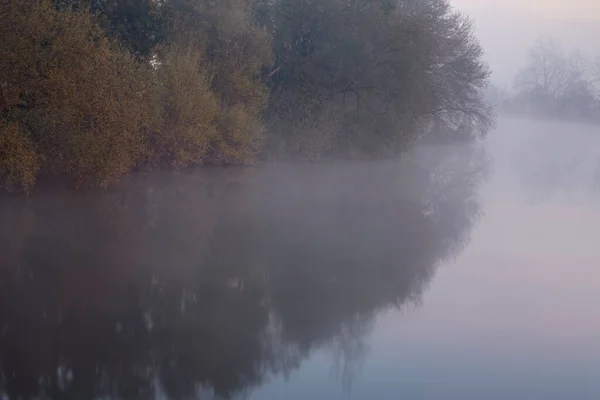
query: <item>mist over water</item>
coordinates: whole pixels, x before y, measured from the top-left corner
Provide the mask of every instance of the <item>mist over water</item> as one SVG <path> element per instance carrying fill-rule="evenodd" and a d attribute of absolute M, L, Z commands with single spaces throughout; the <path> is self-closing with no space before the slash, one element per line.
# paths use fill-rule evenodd
<path fill-rule="evenodd" d="M 0 204 L 2 244 L 0 306 L 0 363 L 2 391 L 10 398 L 27 398 L 42 394 L 54 398 L 148 398 L 152 397 L 189 398 L 204 392 L 219 398 L 250 392 L 272 377 L 291 374 L 317 351 L 332 351 L 347 381 L 367 354 L 367 338 L 380 311 L 418 303 L 441 261 L 457 255 L 466 243 L 479 211 L 476 191 L 485 173 L 485 160 L 473 146 L 430 146 L 412 151 L 402 161 L 326 164 L 275 164 L 252 168 L 209 169 L 137 175 L 111 190 L 82 193 L 55 190 L 41 191 L 29 198 L 7 198 Z"/>
<path fill-rule="evenodd" d="M 93 0 L 0 1 L 0 203 L 0 400 L 58 399 L 441 400 L 600 400 L 600 271 L 600 55 L 597 50 L 600 9 L 594 1 L 493 0 Z"/>
<path fill-rule="evenodd" d="M 505 189 L 524 191 L 534 201 L 549 201 L 555 197 L 573 196 L 594 198 L 600 188 L 600 143 L 597 126 L 589 124 L 538 120 L 514 117 L 502 117 L 500 124 L 500 129 L 489 137 L 488 145 L 497 155 L 494 162 L 496 171 L 495 178 L 497 182 L 501 181 L 508 185 L 517 185 Z"/>
<path fill-rule="evenodd" d="M 279 163 L 249 168 L 221 168 L 138 174 L 110 190 L 81 192 L 41 189 L 29 198 L 2 198 L 0 206 L 0 391 L 7 398 L 253 398 L 392 398 L 535 399 L 597 399 L 600 355 L 596 343 L 600 328 L 594 314 L 599 292 L 597 244 L 600 215 L 597 190 L 600 143 L 592 127 L 503 117 L 486 141 L 469 145 L 424 145 L 415 147 L 400 160 L 352 163 L 294 164 Z"/>

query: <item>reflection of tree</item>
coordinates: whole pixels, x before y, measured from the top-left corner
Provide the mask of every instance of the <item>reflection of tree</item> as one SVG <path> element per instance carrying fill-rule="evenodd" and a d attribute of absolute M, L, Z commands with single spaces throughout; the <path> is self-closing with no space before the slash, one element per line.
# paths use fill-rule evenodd
<path fill-rule="evenodd" d="M 407 161 L 345 166 L 279 166 L 258 170 L 207 171 L 163 176 L 141 176 L 126 189 L 82 195 L 47 193 L 31 199 L 27 207 L 14 201 L 0 203 L 0 214 L 13 217 L 0 227 L 1 238 L 11 238 L 10 232 L 21 232 L 10 241 L 11 257 L 0 259 L 0 388 L 11 398 L 29 398 L 42 394 L 54 398 L 148 398 L 161 393 L 171 398 L 230 397 L 259 385 L 270 374 L 289 373 L 316 349 L 329 348 L 335 356 L 337 372 L 347 381 L 355 375 L 368 349 L 364 340 L 378 311 L 416 300 L 433 274 L 437 261 L 457 252 L 469 231 L 477 207 L 473 196 L 480 166 L 443 157 L 432 150 Z"/>

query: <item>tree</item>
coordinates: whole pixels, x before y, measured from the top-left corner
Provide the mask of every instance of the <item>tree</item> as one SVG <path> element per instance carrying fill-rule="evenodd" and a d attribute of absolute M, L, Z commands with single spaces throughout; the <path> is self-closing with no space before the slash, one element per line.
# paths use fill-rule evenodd
<path fill-rule="evenodd" d="M 136 166 L 143 144 L 143 134 L 151 115 L 151 93 L 149 71 L 137 63 L 129 53 L 108 39 L 91 14 L 71 9 L 57 9 L 50 1 L 38 0 L 25 3 L 15 0 L 3 0 L 0 4 L 0 37 L 0 83 L 4 105 L 0 121 L 0 152 L 2 159 L 0 169 L 0 179 L 12 186 L 18 183 L 27 188 L 32 185 L 38 166 L 40 174 L 68 179 L 77 185 L 87 184 L 107 186 Z"/>
<path fill-rule="evenodd" d="M 596 98 L 600 103 L 600 56 L 597 56 L 592 65 L 592 70 L 593 88 Z"/>
<path fill-rule="evenodd" d="M 264 135 L 263 113 L 268 101 L 268 92 L 260 79 L 260 72 L 271 63 L 271 42 L 265 31 L 256 25 L 252 17 L 252 2 L 245 0 L 231 0 L 216 2 L 205 0 L 166 0 L 162 5 L 162 11 L 166 17 L 165 44 L 170 50 L 157 52 L 159 61 L 168 72 L 179 61 L 190 62 L 189 57 L 195 58 L 196 70 L 186 69 L 185 73 L 194 74 L 196 83 L 189 82 L 192 88 L 204 84 L 214 97 L 218 112 L 212 122 L 215 132 L 206 143 L 203 153 L 193 156 L 199 161 L 215 163 L 241 163 L 254 161 L 261 147 Z M 202 102 L 181 104 L 177 107 L 188 107 L 200 116 L 210 114 L 212 105 L 205 111 Z M 177 98 L 183 102 L 182 94 L 171 91 L 171 99 Z M 165 80 L 164 84 L 167 88 L 173 81 Z M 168 108 L 176 103 L 166 102 Z"/>
<path fill-rule="evenodd" d="M 2 184 L 3 188 L 9 191 L 20 188 L 30 191 L 34 185 L 39 168 L 39 161 L 30 138 L 31 134 L 24 125 L 14 121 L 7 121 L 0 118 L 0 184 Z"/>
<path fill-rule="evenodd" d="M 135 55 L 141 57 L 147 57 L 151 56 L 153 48 L 162 41 L 163 36 L 164 22 L 160 11 L 160 2 L 153 0 L 94 0 L 91 5 L 90 10 L 98 15 L 99 21 L 102 26 L 106 28 L 109 34 L 121 42 Z"/>
<path fill-rule="evenodd" d="M 515 80 L 515 86 L 518 92 L 517 96 L 539 112 L 550 113 L 566 116 L 590 117 L 595 108 L 595 101 L 593 91 L 593 85 L 588 72 L 589 68 L 587 60 L 579 53 L 575 52 L 568 56 L 559 44 L 551 38 L 545 37 L 540 37 L 529 51 L 529 63 L 520 71 Z"/>
<path fill-rule="evenodd" d="M 35 0 L 28 2 L 1 0 L 0 10 L 2 21 L 0 51 L 0 126 L 4 136 L 0 142 L 0 178 L 5 186 L 31 187 L 37 175 L 66 178 L 77 185 L 85 184 L 106 186 L 133 169 L 158 166 L 183 167 L 199 164 L 251 163 L 259 158 L 290 156 L 312 159 L 330 157 L 395 157 L 426 133 L 461 140 L 486 133 L 492 123 L 491 113 L 482 96 L 489 74 L 469 20 L 452 9 L 447 0 L 223 0 Z"/>
<path fill-rule="evenodd" d="M 562 49 L 557 42 L 550 38 L 546 37 L 539 37 L 528 53 L 529 63 L 516 77 L 515 84 L 518 89 L 523 92 L 537 93 L 541 96 L 546 96 L 552 98 L 556 98 L 561 90 L 567 86 L 569 81 L 568 62 Z"/>
<path fill-rule="evenodd" d="M 164 165 L 178 167 L 185 167 L 203 162 L 209 154 L 211 145 L 218 133 L 217 128 L 217 122 L 220 110 L 216 96 L 211 90 L 211 77 L 208 70 L 203 69 L 203 54 L 191 48 L 179 48 L 174 45 L 159 52 L 161 61 L 157 68 L 157 78 L 160 83 L 160 101 L 162 112 L 158 127 L 149 138 L 149 144 L 146 154 L 146 166 L 157 166 Z"/>
<path fill-rule="evenodd" d="M 481 59 L 482 51 L 474 37 L 470 21 L 453 10 L 446 0 L 408 1 L 364 1 L 326 0 L 316 3 L 305 0 L 279 0 L 267 6 L 269 10 L 259 13 L 261 20 L 273 31 L 276 60 L 275 69 L 267 75 L 273 98 L 267 115 L 271 124 L 271 146 L 301 153 L 322 155 L 333 154 L 381 156 L 395 154 L 409 144 L 434 122 L 455 128 L 472 124 L 483 134 L 490 126 L 490 113 L 482 99 L 482 89 L 486 86 L 489 73 Z"/>
<path fill-rule="evenodd" d="M 161 1 L 153 0 L 51 0 L 59 10 L 73 10 L 84 13 L 89 12 L 95 15 L 98 22 L 107 32 L 110 36 L 121 43 L 138 58 L 147 58 L 151 56 L 155 45 L 161 42 L 163 37 L 164 21 L 161 11 Z"/>

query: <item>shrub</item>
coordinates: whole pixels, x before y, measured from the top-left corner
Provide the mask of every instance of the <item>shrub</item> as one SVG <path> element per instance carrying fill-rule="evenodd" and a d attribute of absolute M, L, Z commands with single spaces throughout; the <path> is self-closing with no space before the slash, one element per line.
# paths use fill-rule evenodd
<path fill-rule="evenodd" d="M 39 167 L 36 153 L 29 138 L 29 133 L 21 124 L 14 122 L 0 121 L 0 186 L 4 187 L 7 191 L 22 189 L 28 192 L 33 187 Z"/>
<path fill-rule="evenodd" d="M 178 168 L 199 164 L 245 163 L 254 160 L 260 148 L 264 132 L 264 127 L 260 118 L 261 107 L 264 102 L 260 102 L 258 106 L 242 101 L 230 105 L 222 101 L 218 88 L 215 90 L 214 69 L 207 61 L 202 46 L 175 44 L 159 51 L 159 61 L 156 66 L 159 96 L 162 109 L 161 121 L 150 137 L 147 150 L 147 163 L 151 166 L 169 166 Z M 234 88 L 241 91 L 242 84 Z M 242 78 L 238 82 L 249 83 Z"/>
<path fill-rule="evenodd" d="M 202 53 L 189 47 L 171 46 L 161 52 L 160 63 L 157 67 L 161 106 L 163 110 L 161 115 L 162 119 L 150 139 L 147 155 L 150 165 L 165 165 L 177 167 L 183 167 L 203 162 L 209 152 L 212 140 L 217 134 L 216 122 L 219 114 L 218 102 L 210 87 L 211 83 L 211 75 L 202 69 Z"/>
<path fill-rule="evenodd" d="M 31 141 L 40 161 L 40 172 L 45 175 L 66 176 L 78 185 L 82 184 L 107 186 L 134 167 L 142 149 L 144 127 L 148 123 L 151 97 L 148 92 L 150 83 L 145 79 L 149 76 L 130 54 L 106 38 L 105 33 L 97 24 L 91 14 L 70 9 L 56 9 L 47 1 L 41 0 L 23 3 L 17 0 L 5 0 L 0 5 L 1 26 L 0 35 L 3 39 L 0 45 L 0 81 L 5 88 L 6 112 L 10 119 L 24 123 L 29 129 Z"/>
<path fill-rule="evenodd" d="M 194 59 L 199 71 L 193 72 L 187 69 L 190 78 L 200 79 L 203 83 L 195 89 L 204 92 L 207 82 L 218 108 L 217 115 L 213 115 L 212 100 L 198 103 L 196 112 L 200 114 L 205 103 L 208 108 L 206 114 L 215 117 L 213 133 L 206 136 L 210 138 L 203 161 L 211 163 L 241 163 L 253 161 L 260 150 L 264 135 L 264 126 L 262 116 L 269 99 L 269 93 L 260 77 L 261 71 L 272 63 L 272 53 L 270 37 L 265 30 L 257 26 L 253 18 L 253 2 L 245 0 L 226 0 L 219 2 L 203 0 L 169 0 L 164 2 L 164 11 L 168 16 L 168 20 L 165 37 L 170 46 L 187 49 L 187 54 L 195 54 Z M 180 62 L 188 63 L 181 56 L 181 51 L 166 54 L 165 65 L 175 61 L 179 56 Z M 174 54 L 176 59 L 169 60 Z"/>

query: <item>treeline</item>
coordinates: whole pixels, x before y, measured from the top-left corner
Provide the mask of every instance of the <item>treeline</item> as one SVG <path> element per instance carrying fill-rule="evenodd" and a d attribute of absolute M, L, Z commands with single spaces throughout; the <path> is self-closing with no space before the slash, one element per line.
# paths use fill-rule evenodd
<path fill-rule="evenodd" d="M 469 20 L 451 8 L 446 0 L 7 0 L 0 0 L 0 184 L 9 190 L 31 189 L 39 177 L 65 180 L 76 186 L 108 186 L 132 170 L 212 164 L 248 163 L 263 159 L 289 158 L 302 159 L 394 156 L 426 132 L 468 132 L 473 135 L 485 133 L 491 124 L 490 112 L 481 96 L 489 75 Z"/>
<path fill-rule="evenodd" d="M 588 59 L 583 55 L 576 51 L 570 53 L 565 51 L 557 41 L 549 37 L 540 37 L 530 49 L 527 64 L 514 79 L 514 94 L 502 96 L 499 104 L 507 111 L 551 118 L 582 120 L 589 122 L 600 123 L 600 58 L 595 62 Z"/>

